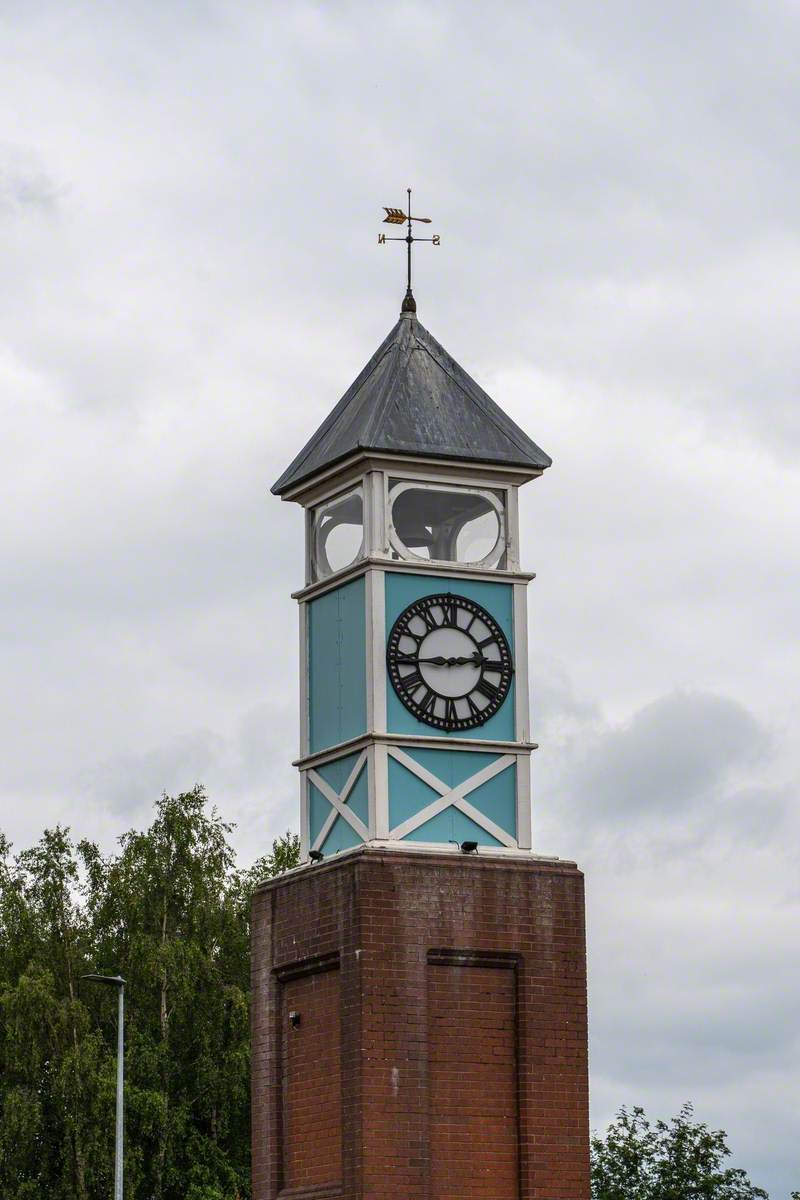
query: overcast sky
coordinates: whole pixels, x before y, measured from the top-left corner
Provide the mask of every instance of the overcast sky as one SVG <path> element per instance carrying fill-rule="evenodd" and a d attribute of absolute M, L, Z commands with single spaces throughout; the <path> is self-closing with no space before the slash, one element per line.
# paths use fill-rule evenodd
<path fill-rule="evenodd" d="M 523 560 L 531 569 L 532 670 L 536 732 L 534 839 L 538 851 L 576 858 L 587 872 L 593 1125 L 600 1129 L 623 1102 L 666 1117 L 691 1098 L 701 1119 L 728 1130 L 736 1161 L 778 1200 L 800 1185 L 798 769 L 800 430 L 797 334 L 800 305 L 800 7 L 796 0 L 483 3 L 6 3 L 0 5 L 0 405 L 0 554 L 2 558 L 2 826 L 21 849 L 57 820 L 109 847 L 126 828 L 147 823 L 154 798 L 204 781 L 250 860 L 287 827 L 297 828 L 296 614 L 288 593 L 302 582 L 301 512 L 270 497 L 267 489 L 391 329 L 403 294 L 402 248 L 376 245 L 381 205 L 402 205 L 408 183 L 443 244 L 419 249 L 416 290 L 421 321 L 555 460 L 552 469 L 523 492 Z"/>

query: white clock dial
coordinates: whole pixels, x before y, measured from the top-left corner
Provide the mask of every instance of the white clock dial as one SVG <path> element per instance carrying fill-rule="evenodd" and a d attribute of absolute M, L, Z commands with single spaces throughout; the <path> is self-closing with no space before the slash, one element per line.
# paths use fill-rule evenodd
<path fill-rule="evenodd" d="M 427 596 L 411 604 L 397 619 L 389 636 L 387 648 L 387 665 L 392 685 L 405 707 L 424 723 L 449 731 L 466 730 L 483 724 L 502 706 L 510 690 L 513 670 L 510 648 L 502 629 L 487 610 L 468 598 L 451 593 Z"/>

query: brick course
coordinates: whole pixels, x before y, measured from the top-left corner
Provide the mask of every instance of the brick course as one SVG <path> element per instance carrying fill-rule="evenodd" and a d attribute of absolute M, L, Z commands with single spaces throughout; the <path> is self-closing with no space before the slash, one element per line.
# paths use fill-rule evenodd
<path fill-rule="evenodd" d="M 346 1200 L 588 1200 L 588 1091 L 583 877 L 573 864 L 542 860 L 395 851 L 365 847 L 261 886 L 253 900 L 253 1198 L 342 1196 Z M 290 1010 L 301 1014 L 298 1029 L 287 1028 Z"/>

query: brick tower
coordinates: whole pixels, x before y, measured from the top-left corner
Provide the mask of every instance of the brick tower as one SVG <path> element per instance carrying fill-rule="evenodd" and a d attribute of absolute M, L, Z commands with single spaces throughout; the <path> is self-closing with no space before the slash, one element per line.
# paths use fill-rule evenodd
<path fill-rule="evenodd" d="M 253 903 L 253 1200 L 335 1197 L 357 1200 L 589 1200 L 586 990 L 583 879 L 575 864 L 537 855 L 532 851 L 526 590 L 532 577 L 519 562 L 518 488 L 547 469 L 552 461 L 486 394 L 419 323 L 409 290 L 396 326 L 322 425 L 272 489 L 306 511 L 306 583 L 300 591 L 300 753 L 302 866 L 258 889 Z"/>

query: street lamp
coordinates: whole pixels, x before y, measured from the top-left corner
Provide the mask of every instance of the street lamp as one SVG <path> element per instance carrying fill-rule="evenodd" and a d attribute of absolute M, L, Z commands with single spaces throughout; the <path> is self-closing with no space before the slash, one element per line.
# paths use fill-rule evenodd
<path fill-rule="evenodd" d="M 81 976 L 85 980 L 92 981 L 116 987 L 118 991 L 117 1069 L 116 1106 L 115 1151 L 114 1200 L 123 1200 L 123 1099 L 124 1077 L 124 994 L 125 980 L 120 976 L 109 976 L 93 973 Z"/>

